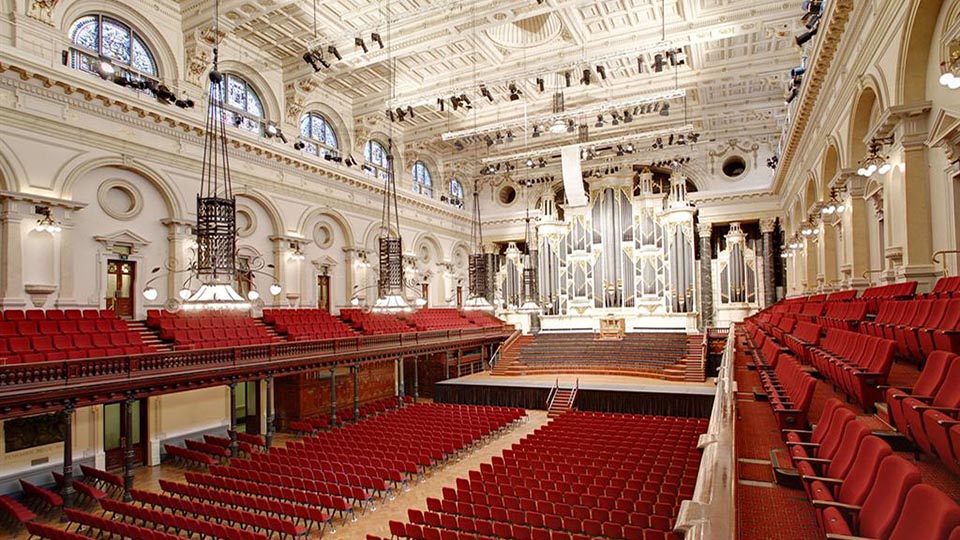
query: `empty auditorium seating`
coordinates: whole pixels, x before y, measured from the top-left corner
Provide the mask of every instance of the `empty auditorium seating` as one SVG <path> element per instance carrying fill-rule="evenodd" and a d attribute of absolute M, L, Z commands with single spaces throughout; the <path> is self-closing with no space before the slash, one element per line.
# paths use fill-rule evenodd
<path fill-rule="evenodd" d="M 9 496 L 4 495 L 0 497 L 0 517 L 9 525 L 16 525 L 26 523 L 36 518 L 36 514 L 23 504 Z"/>
<path fill-rule="evenodd" d="M 942 382 L 933 394 L 929 396 L 912 396 L 902 399 L 901 410 L 902 418 L 896 427 L 915 443 L 919 448 L 928 453 L 933 453 L 933 447 L 931 441 L 931 433 L 941 440 L 946 435 L 943 431 L 950 428 L 953 422 L 957 420 L 960 409 L 960 362 L 954 357 L 947 370 Z"/>
<path fill-rule="evenodd" d="M 827 302 L 825 310 L 823 315 L 817 318 L 817 322 L 822 326 L 826 328 L 838 328 L 846 330 L 855 331 L 859 325 L 866 317 L 868 305 L 867 301 L 852 301 L 850 302 Z"/>
<path fill-rule="evenodd" d="M 909 281 L 867 288 L 860 296 L 860 299 L 868 301 L 868 313 L 875 314 L 883 301 L 894 299 L 899 299 L 912 298 L 916 291 L 917 285 L 917 281 Z"/>
<path fill-rule="evenodd" d="M 763 389 L 766 393 L 780 428 L 783 429 L 789 426 L 807 426 L 807 413 L 811 404 L 816 383 L 815 379 L 803 370 L 799 363 L 791 357 L 785 355 L 776 364 L 775 368 L 771 370 L 761 370 L 759 374 Z"/>
<path fill-rule="evenodd" d="M 208 312 L 172 313 L 161 310 L 148 310 L 147 326 L 159 331 L 159 338 L 173 342 L 177 350 L 187 350 L 267 344 L 274 341 L 274 337 L 270 335 L 265 326 L 259 324 L 245 313 Z"/>
<path fill-rule="evenodd" d="M 908 389 L 892 387 L 886 390 L 885 400 L 887 407 L 887 412 L 890 423 L 899 430 L 906 431 L 906 421 L 903 409 L 903 400 L 910 397 L 925 399 L 933 398 L 943 383 L 951 366 L 957 363 L 958 356 L 944 351 L 935 351 L 929 355 L 920 374 L 913 387 Z"/>
<path fill-rule="evenodd" d="M 355 336 L 356 332 L 348 325 L 325 310 L 319 309 L 264 309 L 263 314 L 263 320 L 266 324 L 271 325 L 278 334 L 286 335 L 289 340 L 297 341 L 331 339 Z"/>
<path fill-rule="evenodd" d="M 89 536 L 67 531 L 50 526 L 34 522 L 27 522 L 26 528 L 32 538 L 36 538 L 48 540 L 89 540 Z M 144 539 L 154 540 L 159 537 L 144 535 Z M 169 535 L 160 540 L 166 540 L 173 536 Z"/>
<path fill-rule="evenodd" d="M 458 479 L 456 487 L 443 488 L 443 499 L 427 498 L 425 510 L 408 510 L 409 523 L 394 521 L 389 524 L 392 537 L 414 539 L 479 537 L 539 540 L 572 540 L 576 538 L 641 539 L 651 538 L 674 539 L 678 537 L 671 531 L 680 500 L 692 496 L 700 458 L 696 445 L 697 438 L 706 428 L 706 421 L 702 419 L 595 413 L 569 412 L 526 437 L 464 478 Z"/>
<path fill-rule="evenodd" d="M 876 436 L 866 436 L 860 445 L 855 458 L 846 474 L 842 477 L 802 476 L 809 497 L 816 508 L 821 510 L 833 502 L 848 505 L 862 505 L 865 499 L 876 480 L 879 468 L 883 460 L 892 454 L 892 450 L 888 444 Z M 818 512 L 817 515 L 822 525 L 822 512 Z"/>
<path fill-rule="evenodd" d="M 820 325 L 808 322 L 798 322 L 791 333 L 785 335 L 783 341 L 786 346 L 793 352 L 796 357 L 800 359 L 806 364 L 810 364 L 810 357 L 809 355 L 811 348 L 819 346 L 821 336 L 823 331 Z"/>
<path fill-rule="evenodd" d="M 878 386 L 886 384 L 888 374 L 893 361 L 895 345 L 893 341 L 863 334 L 836 329 L 828 329 L 826 334 L 819 347 L 811 351 L 811 362 L 819 372 L 828 378 L 847 395 L 854 399 L 865 409 L 870 410 L 875 402 L 880 400 L 881 395 Z"/>
<path fill-rule="evenodd" d="M 340 312 L 341 319 L 349 324 L 355 329 L 360 332 L 367 335 L 389 334 L 410 332 L 415 330 L 408 323 L 393 315 L 372 313 L 366 313 L 359 309 L 345 309 Z"/>
<path fill-rule="evenodd" d="M 0 364 L 74 359 L 79 358 L 117 356 L 153 352 L 155 348 L 144 343 L 139 333 L 130 329 L 126 322 L 116 318 L 112 310 L 26 310 L 0 310 Z"/>
<path fill-rule="evenodd" d="M 418 310 L 407 317 L 408 322 L 419 331 L 439 330 L 446 329 L 469 328 L 474 326 L 474 321 L 455 309 L 445 308 L 431 308 Z"/>
<path fill-rule="evenodd" d="M 202 452 L 185 448 L 170 444 L 164 444 L 163 448 L 166 455 L 171 457 L 180 464 L 187 465 L 204 467 L 212 465 L 217 461 L 211 456 Z"/>
<path fill-rule="evenodd" d="M 25 500 L 34 505 L 34 507 L 44 512 L 63 506 L 63 501 L 61 496 L 55 492 L 45 488 L 36 485 L 21 478 L 19 482 L 23 490 Z"/>
<path fill-rule="evenodd" d="M 80 469 L 85 482 L 105 492 L 116 494 L 123 490 L 124 486 L 123 479 L 118 475 L 92 467 L 85 465 L 80 465 Z"/>
<path fill-rule="evenodd" d="M 947 298 L 960 296 L 960 276 L 948 276 L 939 279 L 932 290 L 922 296 L 926 298 Z"/>

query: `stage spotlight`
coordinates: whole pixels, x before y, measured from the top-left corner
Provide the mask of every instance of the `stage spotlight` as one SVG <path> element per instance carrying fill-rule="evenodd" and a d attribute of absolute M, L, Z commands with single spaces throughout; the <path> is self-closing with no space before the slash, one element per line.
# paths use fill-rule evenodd
<path fill-rule="evenodd" d="M 646 67 L 642 56 L 638 56 L 637 59 L 637 63 L 638 73 L 642 74 L 646 72 Z"/>
<path fill-rule="evenodd" d="M 568 71 L 564 73 L 565 87 L 570 87 L 571 85 L 572 74 Z"/>
<path fill-rule="evenodd" d="M 620 124 L 620 117 L 619 112 L 615 111 L 611 113 L 612 119 L 612 126 L 616 126 Z"/>
<path fill-rule="evenodd" d="M 631 143 L 627 143 L 625 147 L 624 148 L 625 152 L 629 154 L 633 153 L 635 150 L 634 145 Z"/>
<path fill-rule="evenodd" d="M 785 98 L 785 102 L 786 104 L 790 104 L 798 95 L 798 89 L 796 88 L 791 88 L 786 94 Z"/>
<path fill-rule="evenodd" d="M 380 49 L 384 49 L 384 45 L 383 42 L 379 33 L 375 32 L 371 34 L 371 39 L 379 45 Z"/>
<path fill-rule="evenodd" d="M 332 54 L 338 61 L 342 60 L 342 57 L 335 46 L 331 45 L 327 48 L 328 53 Z"/>
<path fill-rule="evenodd" d="M 300 139 L 293 144 L 294 149 L 299 151 L 304 149 L 306 145 Z"/>
<path fill-rule="evenodd" d="M 439 98 L 438 97 L 437 102 L 439 109 L 440 112 L 444 112 L 445 109 L 444 100 L 443 98 Z"/>
<path fill-rule="evenodd" d="M 541 126 L 537 125 L 536 124 L 533 128 L 532 138 L 536 138 L 541 136 L 542 129 Z"/>
<path fill-rule="evenodd" d="M 604 120 L 602 114 L 598 114 L 597 119 L 597 121 L 595 125 L 596 128 L 601 128 L 605 126 Z"/>
<path fill-rule="evenodd" d="M 605 67 L 601 65 L 597 65 L 596 68 L 597 73 L 599 74 L 602 80 L 606 80 L 607 76 L 606 72 Z"/>
<path fill-rule="evenodd" d="M 487 98 L 491 103 L 495 100 L 494 99 L 492 95 L 485 85 L 481 85 L 480 87 L 480 91 L 482 96 Z"/>
<path fill-rule="evenodd" d="M 660 116 L 665 116 L 663 117 L 669 116 L 670 112 L 670 103 L 668 102 L 664 102 L 659 112 Z"/>
<path fill-rule="evenodd" d="M 403 109 L 399 108 L 396 109 L 396 114 L 398 121 L 402 122 L 405 119 L 406 113 Z"/>
<path fill-rule="evenodd" d="M 539 92 L 544 92 L 545 88 L 545 82 L 543 78 L 539 77 L 536 77 L 536 82 Z"/>
<path fill-rule="evenodd" d="M 589 69 L 583 69 L 582 74 L 582 76 L 580 80 L 580 83 L 586 85 L 590 85 L 591 81 L 591 77 L 590 73 L 591 73 Z"/>
<path fill-rule="evenodd" d="M 465 93 L 462 93 L 459 97 L 462 105 L 466 108 L 468 109 L 472 109 L 472 105 L 470 100 Z"/>
<path fill-rule="evenodd" d="M 348 154 L 347 158 L 344 162 L 345 165 L 349 167 L 356 166 L 358 163 L 352 155 L 353 154 Z"/>
<path fill-rule="evenodd" d="M 395 121 L 395 116 L 393 110 L 388 109 L 386 112 L 387 115 L 390 121 L 393 122 Z"/>
<path fill-rule="evenodd" d="M 658 73 L 662 72 L 665 66 L 664 57 L 663 53 L 657 53 L 654 57 L 654 71 Z"/>
<path fill-rule="evenodd" d="M 97 72 L 102 78 L 106 80 L 112 77 L 116 71 L 110 60 L 103 57 L 101 57 L 97 66 Z"/>
<path fill-rule="evenodd" d="M 817 34 L 818 28 L 814 28 L 795 37 L 795 41 L 798 46 L 802 46 L 813 38 Z"/>
<path fill-rule="evenodd" d="M 528 158 L 525 163 L 527 167 L 532 168 L 536 167 L 535 166 L 535 163 L 532 158 Z"/>
<path fill-rule="evenodd" d="M 494 142 L 492 138 L 488 135 L 487 134 L 484 138 L 484 140 L 488 148 L 494 144 Z"/>
<path fill-rule="evenodd" d="M 454 147 L 458 152 L 464 150 L 464 146 L 462 142 L 458 140 L 459 141 L 455 141 L 454 146 Z"/>
<path fill-rule="evenodd" d="M 508 87 L 510 94 L 510 101 L 515 101 L 519 100 L 522 93 L 514 82 L 511 82 Z"/>
<path fill-rule="evenodd" d="M 410 117 L 411 119 L 415 118 L 415 115 L 413 107 L 408 105 L 406 109 L 407 113 Z"/>
<path fill-rule="evenodd" d="M 363 50 L 364 53 L 368 53 L 369 51 L 364 41 L 361 37 L 356 37 L 355 40 L 355 45 Z"/>
<path fill-rule="evenodd" d="M 508 130 L 505 139 L 507 143 L 512 143 L 515 139 L 512 130 Z"/>

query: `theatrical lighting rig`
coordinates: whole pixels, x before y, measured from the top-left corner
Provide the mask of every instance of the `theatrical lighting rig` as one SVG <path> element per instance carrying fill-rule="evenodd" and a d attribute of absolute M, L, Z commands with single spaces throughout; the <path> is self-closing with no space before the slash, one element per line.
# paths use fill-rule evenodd
<path fill-rule="evenodd" d="M 778 165 L 779 161 L 779 157 L 776 155 L 774 155 L 767 159 L 766 163 L 767 167 L 771 169 L 775 169 Z"/>
<path fill-rule="evenodd" d="M 941 64 L 941 68 L 942 74 L 938 80 L 941 85 L 952 90 L 960 89 L 960 39 L 954 39 L 948 46 L 948 51 L 949 59 Z"/>
<path fill-rule="evenodd" d="M 330 64 L 324 59 L 322 50 L 318 48 L 314 48 L 305 52 L 302 59 L 313 68 L 314 72 L 318 72 L 324 68 L 330 68 Z"/>
<path fill-rule="evenodd" d="M 650 164 L 652 167 L 661 168 L 667 167 L 672 169 L 688 163 L 691 161 L 691 157 L 687 156 L 688 157 L 678 157 L 670 159 L 662 160 L 657 161 Z"/>
<path fill-rule="evenodd" d="M 893 144 L 894 140 L 893 136 L 883 138 L 873 138 L 868 146 L 869 155 L 861 164 L 861 166 L 856 173 L 862 177 L 869 177 L 876 173 L 883 175 L 887 173 L 892 169 L 892 165 L 888 161 L 889 157 L 881 155 L 884 145 L 888 145 Z"/>
<path fill-rule="evenodd" d="M 497 124 L 452 132 L 442 134 L 442 140 L 446 141 L 500 131 L 510 128 L 522 127 L 529 124 L 549 126 L 549 130 L 553 133 L 561 133 L 566 129 L 567 121 L 581 117 L 597 115 L 610 110 L 621 110 L 627 108 L 636 108 L 640 113 L 640 106 L 652 105 L 652 111 L 659 111 L 660 116 L 668 116 L 670 109 L 670 100 L 684 98 L 687 94 L 686 90 L 681 88 L 672 90 L 643 97 L 630 99 L 617 102 L 602 102 L 571 110 L 565 110 L 554 105 L 554 112 L 549 115 L 528 119 L 518 118 Z M 459 105 L 453 100 L 454 108 Z M 461 100 L 467 96 L 462 95 Z M 555 94 L 555 103 L 557 99 Z"/>
<path fill-rule="evenodd" d="M 288 141 L 280 128 L 276 123 L 272 122 L 265 122 L 263 131 L 265 136 L 268 138 L 279 138 L 285 145 Z"/>
<path fill-rule="evenodd" d="M 801 47 L 815 36 L 816 36 L 822 16 L 825 3 L 821 0 L 808 0 L 803 3 L 804 14 L 801 19 L 801 21 L 807 29 L 807 31 L 795 37 L 796 44 Z"/>
<path fill-rule="evenodd" d="M 522 95 L 522 91 L 518 88 L 516 82 L 511 82 L 508 88 L 510 93 L 509 100 L 511 101 L 515 101 L 519 100 L 521 95 Z"/>
<path fill-rule="evenodd" d="M 831 190 L 831 197 L 829 201 L 827 201 L 821 209 L 821 213 L 827 216 L 837 214 L 841 214 L 846 211 L 846 207 L 839 199 L 837 190 Z"/>

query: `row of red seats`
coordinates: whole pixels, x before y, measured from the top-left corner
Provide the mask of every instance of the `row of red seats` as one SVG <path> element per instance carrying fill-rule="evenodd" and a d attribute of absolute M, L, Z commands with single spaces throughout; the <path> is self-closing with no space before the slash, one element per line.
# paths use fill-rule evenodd
<path fill-rule="evenodd" d="M 161 527 L 165 530 L 173 529 L 179 531 L 186 532 L 191 536 L 196 533 L 202 538 L 206 537 L 227 540 L 267 540 L 267 535 L 249 530 L 236 528 L 219 523 L 211 522 L 193 517 L 177 515 L 161 511 L 150 509 L 111 499 L 102 499 L 101 504 L 105 517 L 108 513 L 122 521 L 128 518 L 141 523 L 146 527 L 155 529 Z"/>
<path fill-rule="evenodd" d="M 27 336 L 69 334 L 87 334 L 121 332 L 125 332 L 129 329 L 125 321 L 118 319 L 93 319 L 65 320 L 39 320 L 0 321 L 0 337 Z"/>
<path fill-rule="evenodd" d="M 184 499 L 160 493 L 148 492 L 140 490 L 131 490 L 132 499 L 149 509 L 158 509 L 166 512 L 183 514 L 215 521 L 222 524 L 226 523 L 235 528 L 251 529 L 255 532 L 261 532 L 269 537 L 276 533 L 281 538 L 307 537 L 307 527 L 299 526 L 289 520 L 251 512 L 244 509 L 228 508 L 209 503 Z"/>
<path fill-rule="evenodd" d="M 818 521 L 829 538 L 858 537 L 888 540 L 942 540 L 957 534 L 960 527 L 960 506 L 939 490 L 921 482 L 921 472 L 908 461 L 894 454 L 887 444 L 873 435 L 866 425 L 856 420 L 855 414 L 835 398 L 826 402 L 819 422 L 812 431 L 784 430 L 791 459 L 800 474 L 805 490 L 815 509 Z"/>
<path fill-rule="evenodd" d="M 169 334 L 170 338 L 174 343 L 177 350 L 193 350 L 271 344 L 274 339 L 264 328 L 249 326 L 233 328 L 222 328 L 203 330 L 176 330 Z"/>
<path fill-rule="evenodd" d="M 45 540 L 89 540 L 89 536 L 67 531 L 35 522 L 27 522 L 26 527 L 31 539 L 35 538 Z M 144 540 L 155 540 L 155 537 L 149 536 L 144 536 Z"/>
<path fill-rule="evenodd" d="M 759 371 L 759 375 L 762 387 L 772 408 L 778 424 L 781 429 L 794 426 L 807 427 L 807 416 L 816 385 L 816 380 L 803 370 L 799 362 L 789 355 L 774 355 L 773 369 L 767 369 Z"/>
<path fill-rule="evenodd" d="M 15 499 L 7 495 L 2 495 L 0 498 L 0 515 L 8 526 L 16 527 L 34 519 L 38 516 L 29 508 Z"/>
<path fill-rule="evenodd" d="M 896 341 L 899 353 L 903 356 L 917 360 L 921 360 L 935 350 L 942 350 L 960 354 L 960 297 L 940 299 L 925 299 L 887 302 L 882 305 L 874 321 L 863 323 L 861 332 Z"/>
<path fill-rule="evenodd" d="M 262 318 L 265 323 L 272 324 L 292 319 L 311 320 L 326 320 L 339 321 L 339 319 L 324 309 L 316 308 L 292 308 L 290 309 L 264 309 L 262 313 Z"/>
<path fill-rule="evenodd" d="M 886 384 L 893 360 L 896 343 L 892 341 L 863 334 L 830 328 L 818 348 L 812 349 L 810 359 L 819 372 L 828 378 L 847 395 L 853 398 L 867 411 L 872 411 L 875 402 L 879 401 L 882 395 L 878 387 Z"/>
<path fill-rule="evenodd" d="M 837 328 L 852 331 L 856 330 L 860 323 L 865 320 L 869 304 L 865 301 L 850 301 L 848 302 L 828 302 L 822 315 L 815 320 L 818 324 L 826 328 Z"/>
<path fill-rule="evenodd" d="M 212 466 L 215 462 L 214 458 L 205 453 L 185 448 L 170 444 L 164 444 L 164 454 L 171 456 L 177 461 L 186 465 L 197 465 L 203 467 Z"/>
<path fill-rule="evenodd" d="M 57 309 L 50 309 L 46 310 L 38 309 L 23 310 L 15 309 L 8 309 L 6 310 L 0 310 L 0 320 L 13 321 L 27 320 L 32 321 L 57 320 L 65 320 L 100 319 L 100 318 L 111 319 L 115 319 L 117 314 L 112 310 L 86 309 L 82 310 L 78 309 L 69 309 L 65 310 Z"/>
<path fill-rule="evenodd" d="M 80 465 L 80 470 L 83 476 L 83 481 L 105 492 L 116 494 L 120 493 L 124 488 L 124 482 L 122 478 L 115 474 L 85 465 Z"/>
<path fill-rule="evenodd" d="M 921 296 L 928 298 L 944 298 L 960 296 L 960 276 L 952 276 L 950 277 L 944 277 L 939 279 L 932 290 Z"/>
<path fill-rule="evenodd" d="M 260 497 L 195 485 L 176 483 L 168 480 L 160 479 L 159 483 L 161 488 L 165 493 L 190 500 L 201 501 L 236 509 L 252 510 L 261 514 L 287 520 L 306 529 L 306 534 L 310 534 L 314 526 L 318 526 L 321 538 L 327 525 L 332 523 L 332 517 L 316 508 L 275 499 Z"/>
<path fill-rule="evenodd" d="M 134 331 L 108 334 L 87 334 L 21 337 L 0 338 L 0 361 L 10 364 L 17 363 L 51 361 L 143 354 L 156 351 L 154 347 L 143 343 L 140 335 Z"/>
<path fill-rule="evenodd" d="M 244 478 L 263 483 L 289 487 L 306 491 L 321 493 L 344 498 L 363 508 L 372 502 L 373 491 L 386 492 L 387 486 L 383 480 L 371 476 L 338 472 L 322 467 L 317 468 L 290 466 L 258 461 L 254 463 L 247 460 L 233 460 L 229 467 L 220 466 L 210 467 L 211 474 L 236 478 Z"/>
<path fill-rule="evenodd" d="M 100 531 L 100 537 L 105 533 L 109 536 L 116 535 L 121 538 L 126 538 L 142 540 L 180 540 L 181 537 L 176 534 L 143 527 L 122 521 L 107 518 L 72 509 L 64 509 L 64 516 L 73 524 L 77 524 L 77 531 L 82 527 L 88 531 L 95 530 Z M 54 540 L 72 540 L 76 538 L 89 539 L 89 536 L 69 532 L 69 525 L 66 532 L 75 536 L 59 536 L 55 535 L 46 537 Z M 47 530 L 43 534 L 53 534 Z"/>
<path fill-rule="evenodd" d="M 916 446 L 928 454 L 936 456 L 953 472 L 960 474 L 960 356 L 943 351 L 935 351 L 929 355 L 921 373 L 912 389 L 888 388 L 886 394 L 888 417 L 895 428 L 906 435 Z"/>
<path fill-rule="evenodd" d="M 457 489 L 443 488 L 444 500 L 427 499 L 427 511 L 412 510 L 408 511 L 409 525 L 394 521 L 389 524 L 393 537 L 422 539 L 436 536 L 460 539 L 465 534 L 473 538 L 506 538 L 518 540 L 577 540 L 591 538 L 635 538 L 654 539 L 675 538 L 671 530 L 682 488 L 687 498 L 692 493 L 699 461 L 697 438 L 707 428 L 704 420 L 657 417 L 569 412 L 523 439 L 489 464 L 469 473 L 470 479 L 457 479 Z M 648 479 L 652 479 L 650 495 L 625 487 L 632 480 L 643 486 Z M 635 459 L 650 463 L 650 467 L 620 467 L 624 460 Z M 608 484 L 621 482 L 624 487 L 613 487 Z M 652 471 L 655 466 L 662 467 L 663 473 Z"/>

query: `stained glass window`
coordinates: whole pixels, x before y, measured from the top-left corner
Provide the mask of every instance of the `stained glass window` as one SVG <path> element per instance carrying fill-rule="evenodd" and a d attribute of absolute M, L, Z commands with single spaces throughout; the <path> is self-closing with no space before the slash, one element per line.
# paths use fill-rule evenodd
<path fill-rule="evenodd" d="M 300 123 L 300 130 L 304 145 L 304 150 L 309 153 L 319 157 L 337 150 L 339 147 L 337 135 L 330 124 L 325 117 L 315 112 L 311 112 L 301 118 Z"/>
<path fill-rule="evenodd" d="M 105 15 L 95 14 L 81 17 L 72 24 L 69 35 L 72 42 L 76 48 L 71 50 L 70 64 L 73 68 L 96 73 L 100 66 L 101 59 L 109 61 L 117 73 L 129 79 L 141 80 L 145 78 L 154 79 L 158 76 L 155 59 L 142 37 L 127 24 Z"/>
<path fill-rule="evenodd" d="M 413 175 L 413 192 L 429 197 L 433 197 L 433 188 L 431 172 L 424 162 L 418 160 L 414 163 L 412 171 Z"/>
<path fill-rule="evenodd" d="M 387 151 L 381 143 L 375 140 L 369 140 L 365 145 L 364 151 L 365 165 L 364 169 L 367 174 L 383 180 L 387 179 L 390 168 L 390 164 L 387 158 Z"/>
<path fill-rule="evenodd" d="M 248 82 L 236 75 L 228 73 L 224 75 L 227 92 L 224 100 L 223 83 L 219 85 L 218 92 L 221 100 L 223 100 L 224 119 L 227 123 L 255 134 L 262 134 L 263 107 L 259 96 Z"/>

